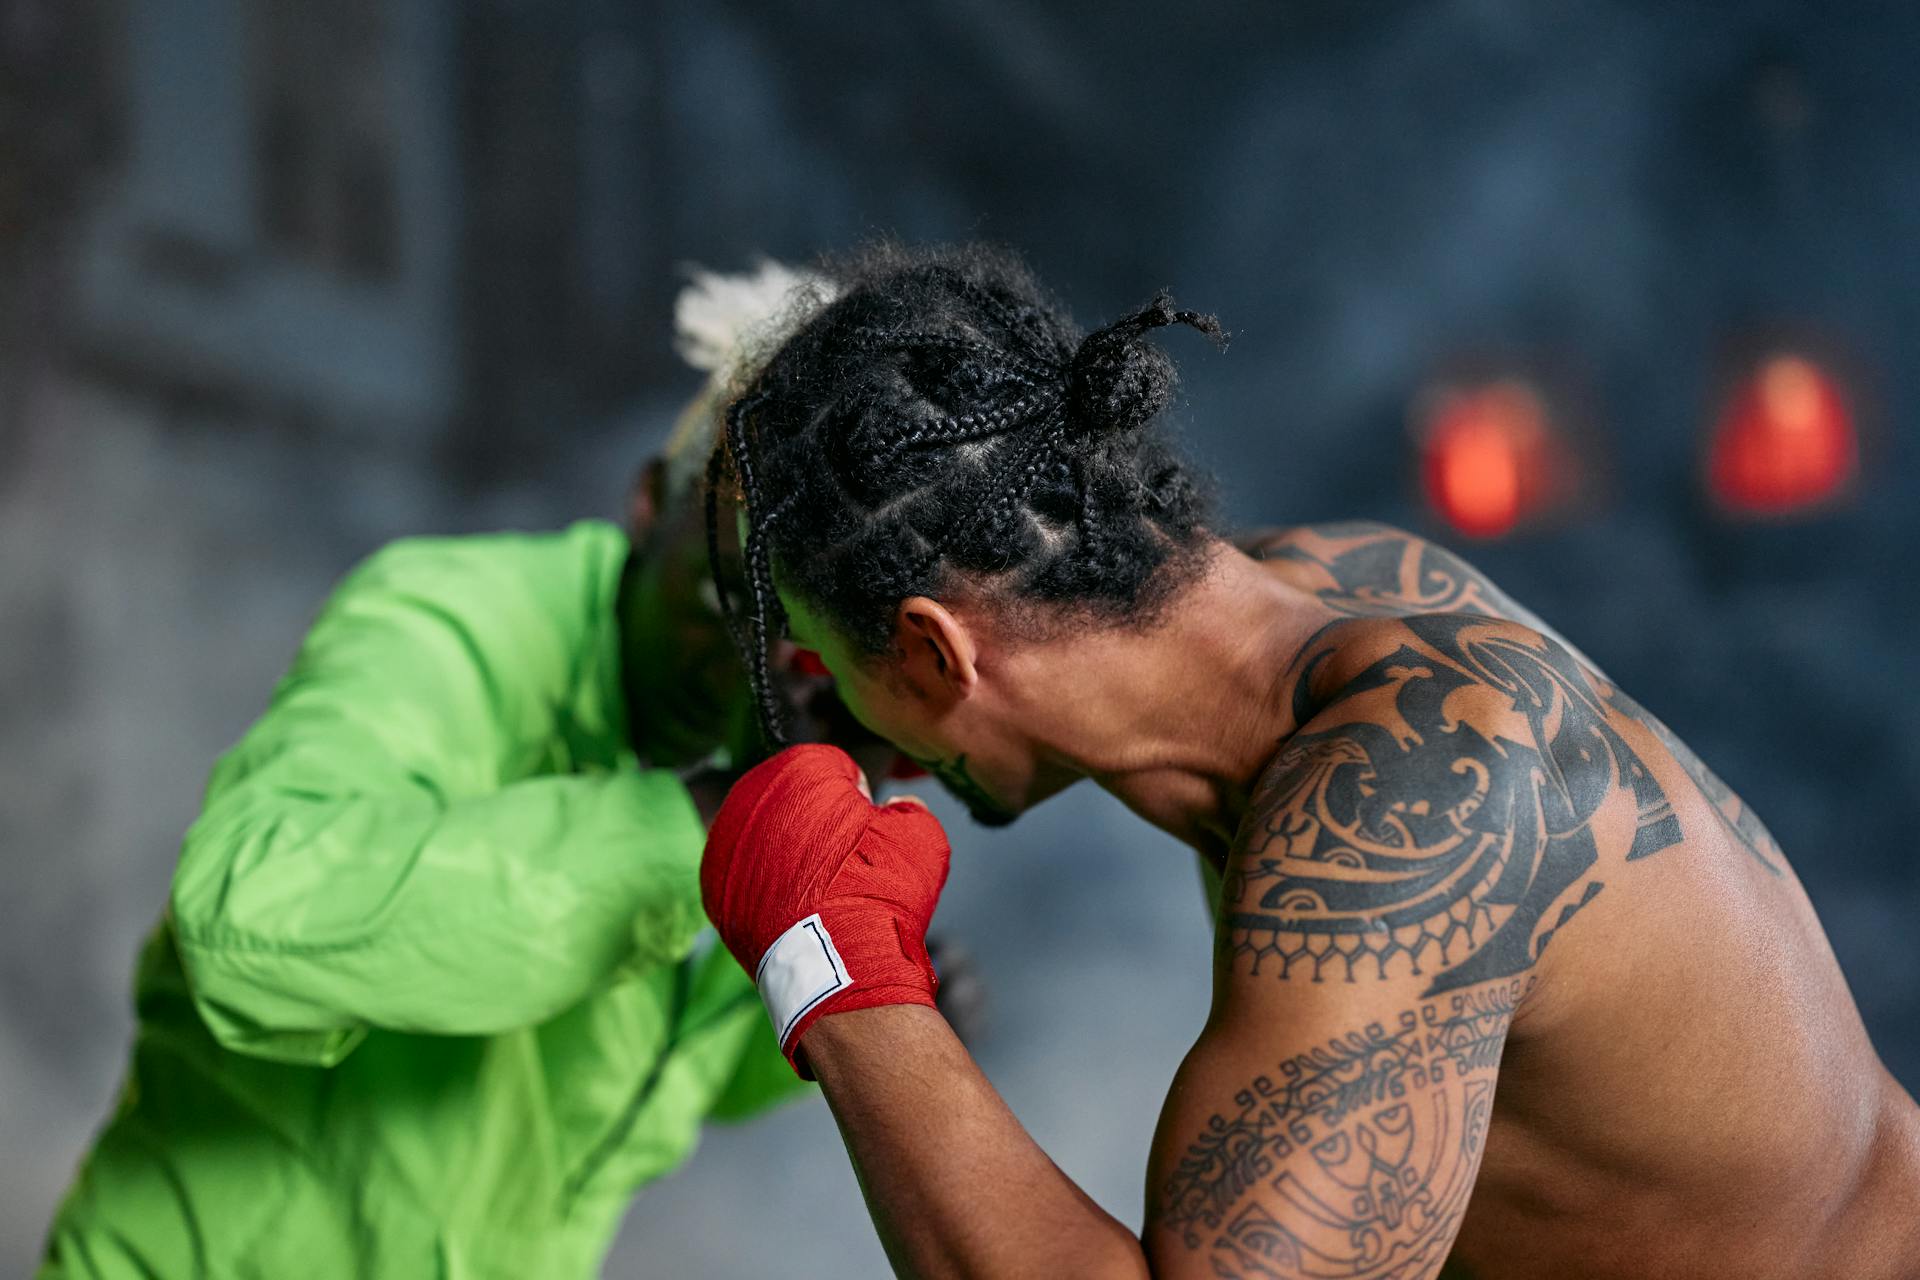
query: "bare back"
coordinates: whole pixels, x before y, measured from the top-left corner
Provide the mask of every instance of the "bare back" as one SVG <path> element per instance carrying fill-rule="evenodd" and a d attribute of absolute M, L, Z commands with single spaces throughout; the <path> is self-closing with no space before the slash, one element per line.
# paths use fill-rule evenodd
<path fill-rule="evenodd" d="M 1454 1054 L 1456 1075 L 1472 1072 L 1472 1037 L 1498 1021 L 1506 1040 L 1490 1039 L 1498 1077 L 1470 1201 L 1462 1197 L 1449 1274 L 1481 1277 L 1920 1277 L 1920 1112 L 1878 1061 L 1808 898 L 1762 821 L 1671 732 L 1547 626 L 1446 550 L 1387 526 L 1342 523 L 1277 531 L 1242 545 L 1274 573 L 1347 617 L 1319 634 L 1296 663 L 1294 698 L 1301 724 L 1330 699 L 1391 699 L 1402 742 L 1386 736 L 1380 751 L 1406 753 L 1450 728 L 1447 691 L 1472 678 L 1509 701 L 1525 727 L 1511 736 L 1553 780 L 1532 843 L 1470 884 L 1413 871 L 1366 890 L 1364 927 L 1353 925 L 1362 888 L 1339 867 L 1311 884 L 1286 869 L 1298 860 L 1247 858 L 1230 872 L 1222 904 L 1223 964 L 1315 984 L 1417 974 L 1427 996 L 1453 1002 L 1419 1007 L 1422 1052 Z M 1203 1135 L 1164 1179 L 1163 1214 L 1194 1242 L 1222 1224 L 1215 1274 L 1380 1276 L 1419 1275 L 1330 1250 L 1309 1266 L 1299 1239 L 1286 1243 L 1288 1266 L 1232 1241 L 1234 1177 L 1202 1182 L 1227 1167 Z M 1289 772 L 1287 787 L 1356 785 L 1324 765 Z M 1384 1111 L 1358 1129 L 1315 1140 L 1387 1143 Z M 1380 842 L 1383 865 L 1413 845 L 1405 824 Z M 1340 1098 L 1340 1115 L 1398 1097 L 1391 1092 Z M 1393 1228 L 1358 1219 L 1341 1227 L 1353 1241 Z M 1289 840 L 1311 821 L 1303 802 L 1288 810 Z M 1471 779 L 1476 762 L 1426 763 Z M 1393 821 L 1412 825 L 1427 817 L 1422 803 Z M 1229 1112 L 1209 1125 L 1228 1135 L 1237 1121 Z M 1287 1070 L 1319 1071 L 1309 1053 Z M 1375 1023 L 1360 1038 L 1392 1039 Z M 1274 1111 L 1256 1097 L 1245 1115 Z M 1387 1213 L 1372 1189 L 1360 1200 Z"/>

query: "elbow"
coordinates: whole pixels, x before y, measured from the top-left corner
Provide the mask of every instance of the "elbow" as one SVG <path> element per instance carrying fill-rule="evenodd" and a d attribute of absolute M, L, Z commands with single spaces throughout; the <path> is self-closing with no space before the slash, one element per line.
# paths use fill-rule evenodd
<path fill-rule="evenodd" d="M 217 934 L 226 915 L 229 896 L 240 859 L 241 835 L 217 808 L 210 808 L 190 827 L 184 836 L 169 890 L 168 914 L 176 936 L 198 939 Z"/>
<path fill-rule="evenodd" d="M 212 801 L 185 834 L 170 889 L 169 908 L 176 936 L 208 949 L 350 948 L 363 944 L 408 871 L 408 853 L 419 844 L 419 821 L 409 830 L 400 825 L 415 815 L 377 808 L 362 798 L 321 796 L 267 783 L 250 783 L 234 787 Z"/>
<path fill-rule="evenodd" d="M 888 1251 L 897 1274 L 923 1280 L 993 1280 L 1010 1274 L 1078 1277 L 1082 1280 L 1150 1280 L 1156 1274 L 1143 1249 L 1141 1240 L 1115 1219 L 1094 1226 L 1053 1221 L 1048 1235 L 1037 1235 L 1038 1223 L 1016 1227 L 1017 1241 L 1001 1241 L 985 1256 L 963 1256 L 953 1252 L 938 1260 L 923 1257 L 909 1261 L 889 1243 Z"/>
<path fill-rule="evenodd" d="M 213 800 L 184 835 L 169 892 L 169 912 L 176 936 L 208 946 L 220 946 L 247 932 L 241 916 L 273 913 L 270 906 L 289 896 L 272 882 L 285 876 L 277 854 L 290 837 L 287 806 L 264 801 L 254 788 L 241 787 Z"/>

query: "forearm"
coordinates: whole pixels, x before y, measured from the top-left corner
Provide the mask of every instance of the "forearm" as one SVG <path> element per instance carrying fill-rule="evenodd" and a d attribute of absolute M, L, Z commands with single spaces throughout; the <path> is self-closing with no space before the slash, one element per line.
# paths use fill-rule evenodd
<path fill-rule="evenodd" d="M 693 866 L 702 832 L 698 817 L 676 778 L 659 772 L 533 778 L 488 795 L 442 803 L 422 794 L 326 795 L 256 781 L 216 801 L 188 835 L 172 892 L 172 925 L 208 1026 L 231 1047 L 270 1056 L 308 1057 L 313 1036 L 325 1035 L 330 1057 L 345 1050 L 348 1035 L 366 1027 L 438 1034 L 489 1034 L 542 1021 L 577 1001 L 621 964 L 677 961 L 701 924 Z"/>
<path fill-rule="evenodd" d="M 807 1032 L 803 1046 L 841 1129 L 882 1242 L 898 1274 L 917 1278 L 1054 1276 L 1143 1277 L 1149 1273 L 1138 1239 L 1061 1172 L 1027 1134 L 938 1013 L 923 1006 L 904 1004 L 826 1016 Z"/>

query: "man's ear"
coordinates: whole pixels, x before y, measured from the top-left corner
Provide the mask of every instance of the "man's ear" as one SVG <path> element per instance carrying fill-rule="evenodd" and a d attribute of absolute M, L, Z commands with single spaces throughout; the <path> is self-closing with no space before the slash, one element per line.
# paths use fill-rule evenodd
<path fill-rule="evenodd" d="M 911 596 L 900 604 L 896 618 L 895 640 L 905 655 L 905 667 L 927 685 L 946 688 L 953 697 L 970 697 L 978 683 L 976 640 L 967 626 L 937 601 L 923 596 Z"/>
<path fill-rule="evenodd" d="M 668 473 L 666 459 L 656 455 L 646 463 L 636 477 L 630 491 L 629 520 L 629 534 L 637 542 L 644 542 L 652 533 L 666 507 Z"/>

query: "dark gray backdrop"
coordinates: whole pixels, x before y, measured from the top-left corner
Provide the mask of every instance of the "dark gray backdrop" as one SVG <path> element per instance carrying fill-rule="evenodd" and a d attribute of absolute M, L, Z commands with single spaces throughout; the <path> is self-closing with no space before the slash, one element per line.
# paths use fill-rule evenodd
<path fill-rule="evenodd" d="M 1586 510 L 1557 526 L 1466 551 L 1658 712 L 1758 808 L 1797 863 L 1889 1067 L 1920 1082 L 1920 879 L 1909 833 L 1920 771 L 1910 633 L 1920 586 L 1907 558 L 1920 524 L 1914 445 L 1920 230 L 1920 22 L 1906 6 L 1465 1 L 1411 4 L 929 6 L 388 0 L 241 7 L 230 0 L 1 1 L 0 32 L 0 504 L 0 1272 L 23 1271 L 75 1158 L 112 1097 L 130 1024 L 127 979 L 209 762 L 254 716 L 329 582 L 380 541 L 409 532 L 545 526 L 618 509 L 624 480 L 695 382 L 667 353 L 667 311 L 680 262 L 742 267 L 757 251 L 795 257 L 887 230 L 915 239 L 985 235 L 1015 243 L 1091 324 L 1168 285 L 1236 331 L 1227 355 L 1175 335 L 1187 382 L 1175 423 L 1245 522 L 1372 516 L 1445 536 L 1418 504 L 1407 408 L 1424 380 L 1470 360 L 1541 371 L 1578 411 L 1599 466 Z M 1096 794 L 1069 794 L 1000 836 L 955 823 L 956 867 L 941 923 L 974 947 L 995 996 L 982 1062 L 1044 1145 L 1116 1213 L 1137 1222 L 1140 1170 L 1160 1093 L 1203 1013 L 1208 942 L 1189 859 Z M 712 1138 L 687 1171 L 642 1195 L 608 1270 L 616 1276 L 867 1275 L 883 1266 L 825 1111 L 815 1103 Z M 1847 372 L 1867 433 L 1864 484 L 1844 511 L 1781 526 L 1726 525 L 1709 515 L 1696 482 L 1701 433 L 1731 358 L 1771 333 L 1810 342 Z"/>

